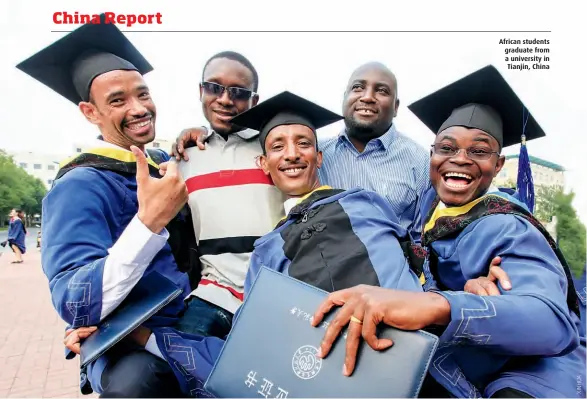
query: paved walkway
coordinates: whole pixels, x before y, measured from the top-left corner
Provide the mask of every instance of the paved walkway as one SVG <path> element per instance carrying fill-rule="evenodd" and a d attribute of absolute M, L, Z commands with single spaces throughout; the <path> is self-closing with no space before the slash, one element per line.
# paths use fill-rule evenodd
<path fill-rule="evenodd" d="M 33 246 L 25 256 L 25 262 L 21 264 L 9 264 L 13 260 L 12 253 L 4 252 L 0 253 L 0 398 L 11 397 L 63 397 L 72 398 L 83 397 L 90 398 L 98 395 L 81 395 L 79 388 L 79 359 L 65 360 L 64 353 L 63 339 L 65 324 L 58 316 L 51 303 L 47 280 L 42 272 L 40 262 L 40 253 Z"/>

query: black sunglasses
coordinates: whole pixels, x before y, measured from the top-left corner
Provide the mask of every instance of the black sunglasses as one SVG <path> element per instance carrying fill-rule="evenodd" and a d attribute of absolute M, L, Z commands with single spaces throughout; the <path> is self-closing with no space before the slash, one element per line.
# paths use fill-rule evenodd
<path fill-rule="evenodd" d="M 250 90 L 244 88 L 238 87 L 227 87 L 216 83 L 204 81 L 201 84 L 201 85 L 206 93 L 219 97 L 223 95 L 224 91 L 228 91 L 229 97 L 233 100 L 249 100 L 253 96 L 257 94 Z"/>

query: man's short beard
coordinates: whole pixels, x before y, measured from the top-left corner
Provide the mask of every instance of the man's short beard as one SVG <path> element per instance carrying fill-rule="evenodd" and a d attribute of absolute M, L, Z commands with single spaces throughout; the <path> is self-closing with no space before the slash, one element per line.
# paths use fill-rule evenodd
<path fill-rule="evenodd" d="M 344 117 L 345 124 L 347 131 L 348 136 L 356 139 L 365 144 L 369 142 L 369 141 L 382 135 L 387 131 L 388 127 L 383 125 L 381 121 L 376 122 L 368 124 L 359 123 L 351 117 Z"/>

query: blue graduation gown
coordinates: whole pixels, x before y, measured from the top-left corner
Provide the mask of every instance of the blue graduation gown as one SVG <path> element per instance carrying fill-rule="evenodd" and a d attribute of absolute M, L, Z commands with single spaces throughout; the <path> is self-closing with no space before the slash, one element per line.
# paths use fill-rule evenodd
<path fill-rule="evenodd" d="M 347 288 L 360 284 L 368 284 L 393 289 L 416 291 L 423 291 L 418 277 L 411 271 L 398 241 L 398 237 L 408 237 L 408 233 L 400 224 L 398 219 L 387 201 L 376 193 L 360 189 L 351 189 L 317 201 L 310 206 L 306 222 L 296 223 L 291 211 L 286 222 L 256 241 L 245 284 L 245 291 L 251 286 L 261 267 L 265 266 L 298 279 L 329 292 Z M 312 211 L 326 204 L 336 205 L 314 215 Z M 308 231 L 313 229 L 313 237 L 302 236 Z"/>
<path fill-rule="evenodd" d="M 78 167 L 68 172 L 56 182 L 43 200 L 42 243 L 42 268 L 48 279 L 53 304 L 62 319 L 73 328 L 98 325 L 101 316 L 103 267 L 108 256 L 108 249 L 115 243 L 138 210 L 135 175 L 117 173 L 88 167 Z M 184 294 L 162 309 L 144 324 L 157 335 L 162 336 L 160 328 L 174 325 L 184 308 L 183 299 L 190 293 L 189 276 L 178 269 L 168 242 L 146 269 L 145 274 L 156 271 L 168 278 L 182 290 Z M 101 375 L 107 364 L 117 356 L 110 351 L 88 366 L 87 375 L 94 391 L 101 393 Z"/>
<path fill-rule="evenodd" d="M 23 223 L 20 219 L 16 218 L 10 221 L 9 225 L 7 241 L 9 242 L 9 245 L 14 245 L 18 247 L 23 254 L 26 252 L 25 238 L 26 236 Z"/>
<path fill-rule="evenodd" d="M 387 201 L 375 193 L 360 189 L 352 189 L 319 200 L 313 203 L 305 213 L 293 219 L 294 208 L 288 216 L 287 220 L 271 232 L 256 241 L 244 287 L 245 297 L 262 266 L 268 267 L 329 291 L 337 290 L 364 283 L 389 288 L 422 292 L 422 287 L 417 275 L 409 268 L 397 237 L 407 237 L 407 232 L 401 225 Z M 222 348 L 224 341 L 216 337 L 193 338 L 185 333 L 170 333 L 178 350 L 167 359 L 176 369 L 176 375 L 189 375 L 183 389 L 193 395 L 206 396 L 201 386 L 206 380 Z M 235 314 L 235 321 L 239 314 L 240 307 Z"/>
<path fill-rule="evenodd" d="M 568 285 L 562 266 L 544 236 L 525 219 L 512 214 L 497 214 L 478 219 L 470 224 L 456 237 L 434 241 L 431 246 L 438 256 L 438 282 L 433 279 L 428 262 L 424 267 L 426 281 L 424 289 L 437 291 L 442 286 L 444 291 L 439 291 L 449 301 L 451 308 L 451 321 L 440 338 L 440 345 L 430 369 L 434 378 L 453 394 L 459 397 L 489 397 L 501 388 L 511 387 L 537 397 L 585 397 L 585 345 L 579 345 L 579 318 L 568 309 L 566 296 Z M 494 256 L 501 256 L 503 269 L 510 276 L 513 287 L 509 292 L 500 288 L 501 296 L 477 296 L 463 292 L 466 281 L 487 274 L 489 265 Z M 506 198 L 519 204 L 514 197 L 501 193 Z"/>

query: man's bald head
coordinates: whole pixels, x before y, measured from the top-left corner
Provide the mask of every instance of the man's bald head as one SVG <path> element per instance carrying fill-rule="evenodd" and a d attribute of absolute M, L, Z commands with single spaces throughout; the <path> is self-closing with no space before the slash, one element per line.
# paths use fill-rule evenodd
<path fill-rule="evenodd" d="M 397 81 L 395 76 L 388 67 L 379 62 L 369 62 L 358 67 L 352 74 L 347 85 L 343 103 L 343 112 L 348 135 L 354 140 L 364 144 L 368 143 L 371 139 L 379 137 L 387 132 L 393 123 L 393 119 L 397 114 L 399 103 L 397 95 Z"/>
<path fill-rule="evenodd" d="M 354 70 L 351 76 L 347 85 L 347 91 L 348 91 L 352 81 L 358 75 L 360 75 L 370 71 L 376 71 L 387 75 L 390 80 L 393 84 L 394 89 L 396 94 L 396 98 L 398 97 L 397 88 L 397 80 L 393 72 L 384 64 L 380 62 L 376 61 L 371 61 L 360 66 Z"/>

